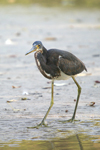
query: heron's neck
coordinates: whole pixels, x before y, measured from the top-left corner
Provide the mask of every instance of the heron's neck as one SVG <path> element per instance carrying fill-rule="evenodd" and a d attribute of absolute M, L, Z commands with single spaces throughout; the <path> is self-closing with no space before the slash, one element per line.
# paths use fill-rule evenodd
<path fill-rule="evenodd" d="M 46 59 L 47 54 L 47 50 L 44 46 L 43 48 L 43 52 L 42 54 Z"/>

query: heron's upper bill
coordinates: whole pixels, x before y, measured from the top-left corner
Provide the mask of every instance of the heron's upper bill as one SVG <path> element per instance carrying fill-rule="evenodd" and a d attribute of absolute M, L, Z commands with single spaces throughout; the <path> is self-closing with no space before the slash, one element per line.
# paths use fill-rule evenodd
<path fill-rule="evenodd" d="M 27 55 L 37 50 L 38 49 L 38 45 L 34 45 L 36 46 L 32 45 L 34 46 L 24 55 Z"/>

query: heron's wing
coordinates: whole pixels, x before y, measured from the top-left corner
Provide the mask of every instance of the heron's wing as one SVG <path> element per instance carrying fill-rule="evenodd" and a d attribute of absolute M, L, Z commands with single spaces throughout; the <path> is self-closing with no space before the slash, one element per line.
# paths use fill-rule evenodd
<path fill-rule="evenodd" d="M 71 58 L 70 56 L 66 57 L 62 57 L 62 56 L 59 57 L 58 66 L 61 70 L 63 72 L 68 75 L 75 75 L 82 72 L 84 70 L 86 70 L 86 68 L 82 61 L 81 61 L 75 56 L 71 54 Z"/>

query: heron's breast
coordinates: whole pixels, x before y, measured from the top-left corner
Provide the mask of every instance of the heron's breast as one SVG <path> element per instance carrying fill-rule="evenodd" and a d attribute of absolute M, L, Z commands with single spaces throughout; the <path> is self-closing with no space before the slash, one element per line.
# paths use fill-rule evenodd
<path fill-rule="evenodd" d="M 72 76 L 67 75 L 61 71 L 60 74 L 61 75 L 54 80 L 66 80 L 70 78 Z"/>

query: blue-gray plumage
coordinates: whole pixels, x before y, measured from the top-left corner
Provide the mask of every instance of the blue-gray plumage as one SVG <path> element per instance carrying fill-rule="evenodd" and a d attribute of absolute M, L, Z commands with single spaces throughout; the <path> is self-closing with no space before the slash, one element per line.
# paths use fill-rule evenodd
<path fill-rule="evenodd" d="M 45 125 L 44 121 L 46 118 L 54 102 L 53 101 L 53 88 L 54 80 L 66 80 L 71 77 L 74 81 L 78 88 L 78 94 L 75 109 L 72 117 L 73 118 L 68 121 L 73 121 L 75 117 L 77 107 L 81 91 L 81 88 L 75 79 L 75 75 L 79 74 L 80 73 L 84 70 L 88 71 L 87 70 L 83 62 L 76 57 L 76 56 L 69 52 L 57 49 L 51 49 L 47 50 L 43 45 L 41 41 L 37 41 L 32 44 L 34 46 L 31 49 L 26 55 L 32 52 L 36 51 L 34 55 L 35 57 L 36 63 L 38 67 L 38 68 L 44 77 L 45 77 L 52 80 L 52 88 L 51 103 L 49 108 L 46 114 L 41 123 L 37 126 L 35 127 L 38 127 L 42 125 Z"/>

